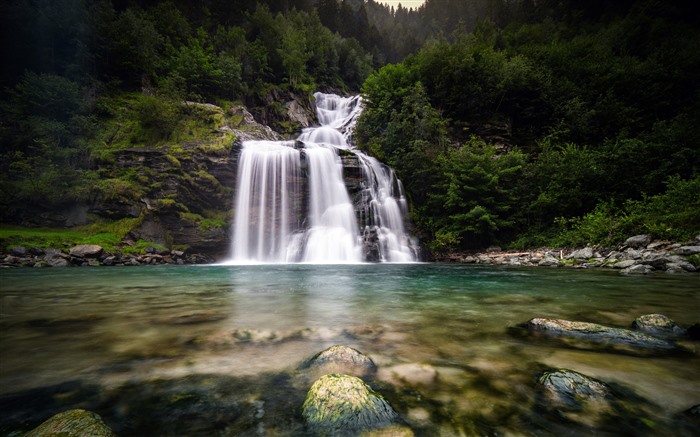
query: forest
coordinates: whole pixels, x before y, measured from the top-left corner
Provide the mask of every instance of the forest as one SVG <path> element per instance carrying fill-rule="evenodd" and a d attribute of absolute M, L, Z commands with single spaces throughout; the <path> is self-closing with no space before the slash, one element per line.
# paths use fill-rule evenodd
<path fill-rule="evenodd" d="M 372 0 L 259 0 L 190 2 L 182 0 L 8 0 L 0 6 L 1 57 L 0 78 L 0 223 L 28 226 L 22 211 L 39 206 L 44 209 L 135 189 L 133 175 L 107 181 L 101 165 L 117 150 L 138 145 L 145 147 L 195 140 L 203 131 L 191 109 L 182 107 L 183 100 L 227 107 L 240 102 L 265 123 L 277 120 L 279 95 L 292 95 L 308 99 L 318 90 L 348 94 L 362 92 L 366 107 L 354 132 L 359 147 L 393 167 L 407 189 L 415 232 L 434 254 L 497 246 L 515 248 L 554 246 L 613 245 L 636 233 L 647 233 L 658 239 L 685 241 L 700 233 L 700 97 L 696 72 L 700 70 L 700 19 L 690 2 L 643 0 L 577 2 L 573 0 L 428 0 L 419 9 L 390 8 Z M 114 124 L 132 126 L 127 136 L 114 137 Z M 280 122 L 273 127 L 291 136 L 297 127 Z"/>

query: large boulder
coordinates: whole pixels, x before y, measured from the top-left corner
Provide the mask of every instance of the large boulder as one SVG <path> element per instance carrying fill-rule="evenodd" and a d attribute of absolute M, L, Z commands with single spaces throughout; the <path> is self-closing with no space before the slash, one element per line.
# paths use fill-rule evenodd
<path fill-rule="evenodd" d="M 521 335 L 529 335 L 561 343 L 566 346 L 582 349 L 605 351 L 644 356 L 652 355 L 663 355 L 688 352 L 681 347 L 670 341 L 653 337 L 644 333 L 625 329 L 610 327 L 592 323 L 559 319 L 539 318 L 534 318 L 510 332 Z"/>
<path fill-rule="evenodd" d="M 303 407 L 302 414 L 310 431 L 314 434 L 328 436 L 350 436 L 388 427 L 398 422 L 399 416 L 387 401 L 380 395 L 376 393 L 358 377 L 340 374 L 329 374 L 321 377 L 314 383 L 308 392 Z"/>
<path fill-rule="evenodd" d="M 376 372 L 377 368 L 374 362 L 368 357 L 357 350 L 344 345 L 334 345 L 315 355 L 304 363 L 301 367 L 311 369 L 320 374 L 337 373 L 342 373 L 360 377 L 370 375 Z"/>
<path fill-rule="evenodd" d="M 77 409 L 63 412 L 55 415 L 25 435 L 25 437 L 45 437 L 50 436 L 73 437 L 81 437 L 85 436 L 98 437 L 116 437 L 109 427 L 106 426 L 99 415 L 85 410 Z"/>
<path fill-rule="evenodd" d="M 628 238 L 624 243 L 625 246 L 633 248 L 644 248 L 651 243 L 651 237 L 645 234 L 643 235 L 638 235 Z"/>
<path fill-rule="evenodd" d="M 69 252 L 71 256 L 82 258 L 96 258 L 100 256 L 105 251 L 102 247 L 98 245 L 84 244 L 86 245 L 78 245 L 71 248 Z"/>

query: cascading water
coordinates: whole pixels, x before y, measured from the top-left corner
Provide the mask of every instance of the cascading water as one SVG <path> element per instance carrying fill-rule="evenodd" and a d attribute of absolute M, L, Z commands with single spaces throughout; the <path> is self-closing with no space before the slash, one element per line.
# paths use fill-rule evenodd
<path fill-rule="evenodd" d="M 316 93 L 317 114 L 321 127 L 305 129 L 296 142 L 244 141 L 239 163 L 231 263 L 356 263 L 368 261 L 395 262 L 413 262 L 417 260 L 416 242 L 405 232 L 406 202 L 401 183 L 390 168 L 352 147 L 352 128 L 362 109 L 360 96 L 345 98 L 330 94 Z M 360 169 L 358 180 L 349 192 L 347 177 L 344 178 L 344 167 L 348 162 Z"/>

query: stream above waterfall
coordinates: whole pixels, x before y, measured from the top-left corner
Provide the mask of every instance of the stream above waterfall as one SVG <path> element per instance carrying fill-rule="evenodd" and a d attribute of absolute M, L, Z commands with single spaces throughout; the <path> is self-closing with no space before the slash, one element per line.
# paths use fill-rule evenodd
<path fill-rule="evenodd" d="M 418 243 L 407 231 L 408 207 L 402 184 L 391 168 L 354 148 L 352 141 L 352 129 L 362 109 L 361 97 L 342 97 L 331 94 L 316 93 L 317 116 L 321 126 L 305 129 L 296 141 L 247 141 L 243 143 L 238 166 L 231 257 L 225 264 L 288 263 L 337 264 L 369 262 L 386 262 L 401 263 L 417 261 Z"/>

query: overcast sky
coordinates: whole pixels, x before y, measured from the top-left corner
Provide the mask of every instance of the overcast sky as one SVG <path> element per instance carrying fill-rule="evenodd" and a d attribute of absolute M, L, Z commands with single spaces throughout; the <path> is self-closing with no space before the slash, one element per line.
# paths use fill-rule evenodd
<path fill-rule="evenodd" d="M 386 4 L 396 7 L 400 3 L 404 7 L 412 8 L 416 8 L 424 3 L 424 0 L 374 0 L 379 3 Z"/>

